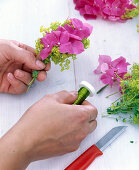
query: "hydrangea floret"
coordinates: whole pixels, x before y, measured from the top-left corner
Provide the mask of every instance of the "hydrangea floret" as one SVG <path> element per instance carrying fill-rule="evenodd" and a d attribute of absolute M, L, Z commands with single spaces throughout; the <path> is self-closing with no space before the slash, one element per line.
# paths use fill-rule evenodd
<path fill-rule="evenodd" d="M 111 21 L 116 21 L 123 22 L 128 19 L 131 19 L 132 17 L 127 18 L 123 17 L 127 10 L 133 10 L 137 8 L 135 4 L 131 3 L 131 1 L 129 0 L 74 0 L 75 5 L 76 3 L 75 9 L 78 10 L 79 10 L 80 14 L 84 16 L 85 19 L 95 19 L 99 16 L 100 16 L 104 19 L 107 19 Z"/>
<path fill-rule="evenodd" d="M 111 57 L 107 55 L 100 55 L 99 58 L 99 63 L 98 67 L 94 71 L 95 74 L 100 74 L 101 76 L 100 75 L 100 80 L 106 85 L 100 89 L 97 93 L 101 92 L 106 87 L 109 85 L 112 87 L 113 83 L 116 81 L 120 82 L 120 78 L 123 78 L 124 76 L 127 72 L 127 66 L 130 65 L 127 61 L 126 63 L 126 59 L 123 57 L 122 56 L 112 61 Z"/>
<path fill-rule="evenodd" d="M 45 64 L 46 64 L 51 61 L 52 61 L 57 65 L 58 63 L 61 67 L 61 71 L 66 70 L 64 69 L 69 69 L 70 61 L 70 57 L 74 60 L 76 59 L 76 55 L 82 53 L 85 49 L 89 48 L 89 46 L 90 42 L 88 38 L 92 32 L 93 28 L 92 26 L 86 23 L 84 23 L 78 19 L 74 18 L 72 19 L 68 18 L 64 23 L 56 22 L 51 24 L 49 28 L 41 27 L 40 30 L 43 36 L 36 41 L 36 47 L 35 51 L 37 56 L 39 54 Z M 34 80 L 37 78 L 39 71 L 34 71 L 32 76 L 33 78 L 29 85 L 29 87 L 30 87 Z"/>

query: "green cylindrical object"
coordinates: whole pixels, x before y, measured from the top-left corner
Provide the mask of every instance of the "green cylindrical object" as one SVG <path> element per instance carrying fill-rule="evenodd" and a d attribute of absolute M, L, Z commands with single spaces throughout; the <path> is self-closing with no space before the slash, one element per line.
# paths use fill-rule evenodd
<path fill-rule="evenodd" d="M 89 96 L 93 97 L 92 96 L 94 95 L 95 91 L 94 87 L 92 85 L 85 81 L 82 81 L 80 84 L 80 88 L 78 92 L 78 96 L 77 100 L 72 104 L 74 105 L 78 105 L 82 104 L 83 101 Z"/>
<path fill-rule="evenodd" d="M 90 94 L 89 90 L 84 87 L 83 87 L 81 88 L 80 88 L 78 92 L 78 96 L 77 100 L 72 104 L 77 105 L 83 104 L 82 103 Z"/>

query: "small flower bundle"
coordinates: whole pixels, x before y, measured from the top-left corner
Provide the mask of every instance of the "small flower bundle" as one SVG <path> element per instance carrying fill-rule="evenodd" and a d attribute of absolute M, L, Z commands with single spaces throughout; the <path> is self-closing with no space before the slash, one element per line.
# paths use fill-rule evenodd
<path fill-rule="evenodd" d="M 116 81 L 120 82 L 120 79 L 123 78 L 124 78 L 124 76 L 127 72 L 127 66 L 130 65 L 127 61 L 126 63 L 126 59 L 123 57 L 122 56 L 112 61 L 111 57 L 106 55 L 100 55 L 99 58 L 99 66 L 94 71 L 94 73 L 99 74 L 101 74 L 100 79 L 104 84 L 107 84 L 96 93 L 100 93 L 103 89 L 109 85 L 112 87 L 113 83 Z"/>
<path fill-rule="evenodd" d="M 61 67 L 61 72 L 65 69 L 69 69 L 70 59 L 69 60 L 70 56 L 74 61 L 76 59 L 76 55 L 81 53 L 86 49 L 89 47 L 90 42 L 88 38 L 92 32 L 93 27 L 90 25 L 79 20 L 79 19 L 74 18 L 72 19 L 67 19 L 64 23 L 56 22 L 51 24 L 49 28 L 45 28 L 42 26 L 40 30 L 40 31 L 43 35 L 43 37 L 38 39 L 36 42 L 36 49 L 35 51 L 37 55 L 40 54 L 40 56 L 45 64 L 46 64 L 51 61 L 52 61 L 57 65 L 58 63 Z M 32 76 L 33 78 L 29 85 L 29 87 L 30 87 L 34 80 L 37 78 L 39 71 L 34 71 Z"/>
<path fill-rule="evenodd" d="M 134 124 L 138 124 L 139 126 L 139 64 L 135 63 L 132 67 L 131 69 L 131 73 L 127 73 L 122 80 L 121 78 L 120 81 L 121 94 L 121 97 L 114 102 L 112 104 L 107 110 L 107 113 L 110 115 L 115 115 L 120 113 L 123 115 L 116 118 L 117 122 L 119 118 L 121 120 L 124 122 L 128 122 Z M 123 116 L 124 114 L 124 118 Z"/>
<path fill-rule="evenodd" d="M 111 21 L 117 21 L 122 22 L 126 19 L 130 19 L 133 17 L 126 18 L 122 16 L 127 12 L 125 11 L 129 10 L 136 9 L 136 5 L 130 2 L 132 1 L 128 0 L 74 0 L 75 5 L 76 3 L 75 9 L 79 10 L 80 14 L 84 16 L 85 19 L 96 19 L 98 15 L 99 16 L 102 16 L 103 19 L 107 19 Z"/>

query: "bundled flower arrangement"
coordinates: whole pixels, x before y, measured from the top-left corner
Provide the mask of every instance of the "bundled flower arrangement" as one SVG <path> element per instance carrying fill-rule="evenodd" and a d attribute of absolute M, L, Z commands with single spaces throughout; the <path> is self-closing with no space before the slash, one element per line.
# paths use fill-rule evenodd
<path fill-rule="evenodd" d="M 70 59 L 71 57 L 74 61 L 76 59 L 76 55 L 81 53 L 86 49 L 89 47 L 90 42 L 88 38 L 92 32 L 93 27 L 90 25 L 79 20 L 75 18 L 71 19 L 67 19 L 64 23 L 56 22 L 51 24 L 49 28 L 46 28 L 42 26 L 39 31 L 43 34 L 43 37 L 38 39 L 36 42 L 36 49 L 35 51 L 37 56 L 39 54 L 45 64 L 46 64 L 51 61 L 52 61 L 57 65 L 58 63 L 61 67 L 61 72 L 65 69 L 69 69 L 70 61 L 69 57 Z M 39 71 L 34 71 L 32 76 L 33 78 L 29 85 L 29 87 L 31 86 L 33 82 L 37 77 L 39 73 Z"/>
<path fill-rule="evenodd" d="M 131 1 L 129 0 L 74 0 L 75 5 L 76 3 L 75 9 L 78 10 L 79 10 L 80 14 L 84 16 L 85 19 L 95 19 L 99 16 L 100 16 L 104 19 L 107 19 L 111 21 L 116 21 L 123 22 L 128 19 L 130 19 L 134 16 L 132 15 L 131 15 L 128 17 L 126 17 L 128 12 L 131 11 L 136 11 L 137 9 L 137 7 L 135 3 L 131 3 Z M 139 1 L 139 0 L 135 0 L 138 1 Z"/>
<path fill-rule="evenodd" d="M 135 63 L 131 68 L 131 73 L 127 73 L 127 66 L 130 64 L 126 62 L 125 58 L 121 57 L 113 61 L 112 62 L 110 57 L 105 55 L 101 55 L 99 58 L 99 65 L 96 70 L 93 71 L 97 74 L 101 74 L 100 80 L 105 84 L 110 85 L 112 86 L 115 81 L 119 82 L 119 91 L 115 93 L 117 93 L 120 92 L 121 94 L 120 98 L 113 102 L 111 106 L 107 108 L 107 113 L 110 115 L 117 115 L 122 114 L 116 118 L 117 121 L 122 119 L 123 122 L 129 122 L 133 124 L 139 124 L 139 64 Z M 104 88 L 100 90 L 102 91 Z M 112 95 L 107 96 L 108 97 Z"/>

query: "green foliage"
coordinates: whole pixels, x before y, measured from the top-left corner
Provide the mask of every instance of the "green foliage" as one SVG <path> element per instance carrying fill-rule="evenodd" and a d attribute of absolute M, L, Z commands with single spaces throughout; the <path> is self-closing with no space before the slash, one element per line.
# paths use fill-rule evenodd
<path fill-rule="evenodd" d="M 90 40 L 86 38 L 85 37 L 82 41 L 83 44 L 85 49 L 89 48 L 90 44 Z"/>
<path fill-rule="evenodd" d="M 133 4 L 136 5 L 136 8 L 132 9 L 127 9 L 125 13 L 124 12 L 124 16 L 123 14 L 121 18 L 124 19 L 131 19 L 138 16 L 139 14 L 139 0 L 133 0 Z M 139 26 L 137 23 L 137 32 L 139 32 Z"/>
<path fill-rule="evenodd" d="M 124 19 L 129 19 L 135 17 L 137 17 L 139 14 L 139 8 L 136 8 L 132 9 L 127 9 L 125 13 L 124 12 L 124 16 L 123 14 L 121 18 Z"/>
<path fill-rule="evenodd" d="M 50 60 L 53 61 L 57 66 L 59 64 L 61 67 L 61 71 L 66 70 L 64 69 L 69 69 L 70 62 L 70 58 L 69 60 L 70 56 L 74 61 L 76 59 L 76 55 L 72 54 L 63 53 L 63 54 L 59 52 L 59 47 L 58 46 L 54 46 L 52 50 L 50 55 L 49 56 L 49 62 Z M 44 61 L 46 64 L 48 59 L 48 58 L 47 57 Z"/>
<path fill-rule="evenodd" d="M 139 64 L 134 64 L 131 69 L 131 74 L 127 73 L 123 79 L 121 81 L 121 90 L 122 94 L 121 97 L 111 104 L 113 105 L 111 106 L 107 109 L 107 113 L 110 114 L 117 114 L 121 113 L 126 116 L 124 117 L 119 117 L 123 122 L 127 122 L 127 121 L 131 123 L 138 124 L 139 126 Z"/>
<path fill-rule="evenodd" d="M 65 70 L 66 69 L 68 70 L 70 66 L 70 59 L 71 57 L 74 61 L 76 59 L 76 55 L 75 54 L 61 53 L 59 52 L 59 48 L 58 46 L 54 46 L 52 50 L 50 55 L 44 60 L 45 65 L 46 64 L 51 61 L 52 61 L 57 65 L 58 63 L 61 67 L 61 71 Z M 51 24 L 49 28 L 44 28 L 46 27 L 41 26 L 40 31 L 42 33 L 43 37 L 47 34 L 45 33 L 50 33 L 52 31 L 56 31 L 59 25 L 60 26 L 64 26 L 66 24 L 71 25 L 71 21 L 69 20 L 65 20 L 67 21 L 63 21 L 65 22 L 61 24 L 60 22 L 56 22 L 52 23 Z M 40 37 L 37 41 L 36 39 L 36 44 L 35 48 L 36 47 L 35 51 L 37 55 L 39 54 L 44 47 L 42 43 L 41 45 L 40 39 Z M 90 40 L 86 38 L 85 37 L 82 41 L 83 44 L 85 49 L 89 48 L 90 42 Z"/>

